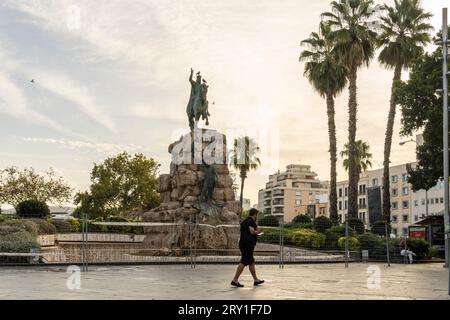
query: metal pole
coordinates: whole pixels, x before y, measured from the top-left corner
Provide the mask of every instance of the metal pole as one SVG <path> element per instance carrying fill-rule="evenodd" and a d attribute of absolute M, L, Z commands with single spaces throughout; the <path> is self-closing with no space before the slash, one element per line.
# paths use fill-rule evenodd
<path fill-rule="evenodd" d="M 450 296 L 450 283 L 449 244 L 450 221 L 449 212 L 449 167 L 448 128 L 448 77 L 448 33 L 447 8 L 443 8 L 442 12 L 443 20 L 442 32 L 443 60 L 443 135 L 444 171 L 444 222 L 445 244 L 445 254 L 446 260 L 445 265 L 449 270 L 448 293 Z"/>
<path fill-rule="evenodd" d="M 447 8 L 443 8 L 442 12 L 443 18 L 442 36 L 443 56 L 443 152 L 444 164 L 443 162 L 444 172 L 443 178 L 444 184 L 444 210 L 445 244 L 445 256 L 446 260 L 445 265 L 450 271 L 449 264 L 449 243 L 448 245 L 450 228 L 449 221 L 449 164 L 448 127 L 448 78 L 447 80 L 448 64 L 447 58 L 448 52 L 448 31 L 447 12 Z M 448 291 L 450 296 L 450 278 Z"/>
<path fill-rule="evenodd" d="M 283 229 L 282 238 L 282 268 L 284 268 L 284 238 L 285 234 L 284 221 L 284 216 L 283 218 L 283 222 L 282 220 L 283 226 L 282 231 Z"/>
<path fill-rule="evenodd" d="M 345 268 L 348 268 L 348 260 L 349 256 L 348 252 L 349 248 L 348 237 L 348 218 L 346 214 L 345 231 Z"/>
<path fill-rule="evenodd" d="M 189 220 L 188 230 L 189 234 L 189 256 L 191 267 L 192 269 L 193 267 L 192 249 L 192 215 L 190 215 Z"/>
<path fill-rule="evenodd" d="M 428 191 L 426 188 L 425 193 L 425 199 L 426 205 L 425 203 L 426 207 L 426 216 L 427 218 L 429 213 L 428 200 Z"/>
<path fill-rule="evenodd" d="M 390 261 L 389 244 L 389 237 L 387 223 L 389 222 L 385 221 L 385 229 L 386 245 L 387 260 L 387 264 L 390 268 Z"/>

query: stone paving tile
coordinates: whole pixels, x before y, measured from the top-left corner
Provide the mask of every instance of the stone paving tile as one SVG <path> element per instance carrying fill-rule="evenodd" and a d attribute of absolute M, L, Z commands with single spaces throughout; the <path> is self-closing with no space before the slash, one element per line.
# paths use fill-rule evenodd
<path fill-rule="evenodd" d="M 0 268 L 0 299 L 201 299 L 322 299 L 447 299 L 448 270 L 438 263 L 431 264 L 395 265 L 388 267 L 382 264 L 377 264 L 381 273 L 380 289 L 367 289 L 368 276 L 367 269 L 370 264 L 352 263 L 347 270 L 343 264 L 318 264 L 286 265 L 281 269 L 276 265 L 258 265 L 257 270 L 261 278 L 265 279 L 266 283 L 259 287 L 253 287 L 251 277 L 247 269 L 240 280 L 246 286 L 240 289 L 230 287 L 229 283 L 235 269 L 233 265 L 198 265 L 194 270 L 188 265 L 90 267 L 90 271 L 81 275 L 81 290 L 67 290 L 66 281 L 69 275 L 63 267 L 10 268 L 6 267 Z"/>

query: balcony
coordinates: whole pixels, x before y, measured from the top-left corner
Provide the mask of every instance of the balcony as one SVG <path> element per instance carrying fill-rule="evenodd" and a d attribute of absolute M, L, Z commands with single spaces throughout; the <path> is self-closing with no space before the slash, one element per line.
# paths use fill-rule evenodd
<path fill-rule="evenodd" d="M 271 214 L 271 208 L 266 208 L 265 210 L 264 208 L 264 213 L 265 215 L 270 214 Z"/>
<path fill-rule="evenodd" d="M 276 189 L 278 190 L 274 190 L 273 193 L 273 197 L 285 196 L 284 195 L 284 190 L 282 189 Z"/>
<path fill-rule="evenodd" d="M 365 204 L 359 204 L 358 207 L 360 209 L 366 209 L 367 207 L 367 205 Z"/>
<path fill-rule="evenodd" d="M 267 200 L 263 202 L 263 206 L 268 207 L 266 206 L 271 206 L 271 201 L 269 200 Z"/>
<path fill-rule="evenodd" d="M 272 197 L 271 196 L 271 191 L 267 191 L 269 192 L 265 192 L 264 195 L 264 199 Z"/>
<path fill-rule="evenodd" d="M 284 200 L 282 199 L 277 199 L 273 200 L 273 205 L 276 206 L 283 206 L 284 204 Z"/>
<path fill-rule="evenodd" d="M 273 214 L 284 214 L 284 207 L 277 207 L 273 210 Z"/>

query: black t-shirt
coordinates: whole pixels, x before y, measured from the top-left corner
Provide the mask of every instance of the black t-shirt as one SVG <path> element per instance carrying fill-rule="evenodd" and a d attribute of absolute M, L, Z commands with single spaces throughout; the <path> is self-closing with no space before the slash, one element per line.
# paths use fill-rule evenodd
<path fill-rule="evenodd" d="M 257 229 L 257 225 L 254 219 L 250 217 L 248 217 L 241 223 L 240 232 L 240 245 L 243 246 L 255 246 L 257 242 L 257 235 L 252 235 L 250 232 L 249 226 L 256 230 Z"/>

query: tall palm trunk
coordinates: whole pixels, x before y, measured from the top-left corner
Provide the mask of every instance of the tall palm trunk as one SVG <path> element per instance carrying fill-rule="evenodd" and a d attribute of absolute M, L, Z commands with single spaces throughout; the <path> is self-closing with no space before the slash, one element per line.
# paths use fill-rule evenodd
<path fill-rule="evenodd" d="M 357 69 L 356 65 L 352 65 L 349 74 L 349 100 L 348 104 L 349 122 L 348 128 L 349 158 L 349 164 L 348 168 L 349 178 L 348 211 L 349 218 L 357 218 L 358 212 L 358 205 L 357 201 L 358 197 L 358 172 L 356 160 L 357 156 L 356 143 L 355 145 L 357 124 Z"/>
<path fill-rule="evenodd" d="M 240 176 L 241 180 L 240 195 L 240 202 L 241 210 L 239 216 L 241 218 L 243 211 L 243 197 L 244 183 L 246 178 L 246 174 L 245 170 L 241 169 Z"/>
<path fill-rule="evenodd" d="M 337 178 L 336 167 L 337 157 L 336 136 L 335 113 L 334 98 L 332 94 L 327 94 L 326 101 L 327 105 L 328 127 L 329 141 L 330 163 L 330 193 L 329 198 L 330 208 L 329 206 L 330 214 L 330 218 L 334 223 L 338 223 L 337 198 Z"/>
<path fill-rule="evenodd" d="M 396 104 L 394 98 L 394 89 L 395 83 L 401 79 L 401 75 L 402 67 L 400 64 L 397 64 L 394 70 L 394 75 L 391 90 L 390 105 L 386 130 L 385 137 L 384 151 L 383 174 L 383 216 L 386 221 L 390 221 L 390 212 L 391 208 L 390 193 L 390 173 L 389 169 L 391 148 L 392 143 L 393 129 L 395 119 L 396 109 Z"/>

